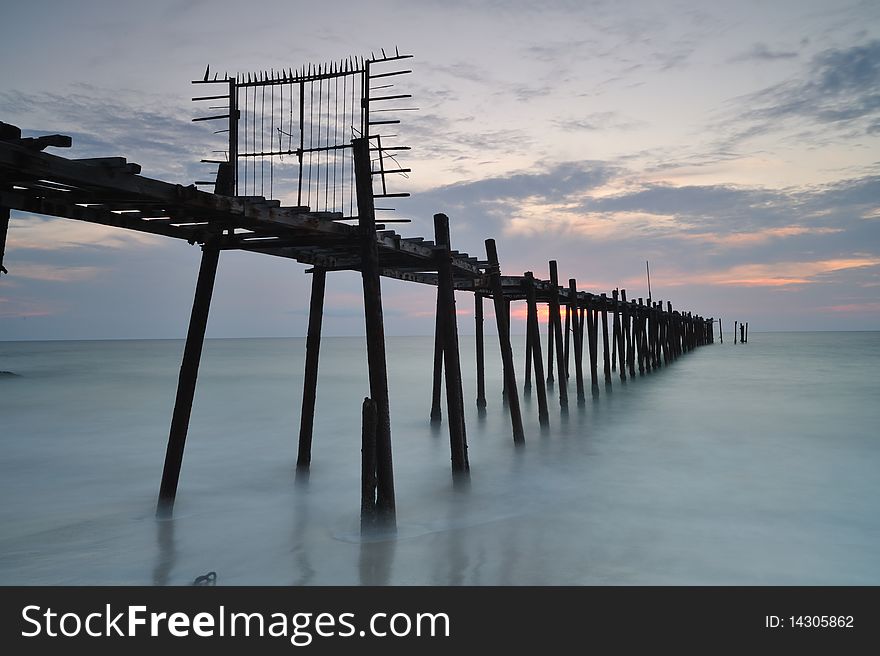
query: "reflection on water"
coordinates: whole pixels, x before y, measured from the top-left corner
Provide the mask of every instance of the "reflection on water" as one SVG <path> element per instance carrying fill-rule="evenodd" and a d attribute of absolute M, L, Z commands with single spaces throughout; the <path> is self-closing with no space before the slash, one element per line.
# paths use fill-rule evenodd
<path fill-rule="evenodd" d="M 295 466 L 303 340 L 208 340 L 173 520 L 158 521 L 153 514 L 182 344 L 177 342 L 0 343 L 0 369 L 18 374 L 0 379 L 0 499 L 0 584 L 123 584 L 186 585 L 213 570 L 220 585 L 623 584 L 880 584 L 879 520 L 873 504 L 880 491 L 876 362 L 880 349 L 879 333 L 754 334 L 748 345 L 716 344 L 685 356 L 670 367 L 606 387 L 577 405 L 573 378 L 569 379 L 569 413 L 559 412 L 558 387 L 549 388 L 550 428 L 538 427 L 536 394 L 521 395 L 527 445 L 515 449 L 501 392 L 500 359 L 487 342 L 487 410 L 475 408 L 472 340 L 461 337 L 471 475 L 461 482 L 451 476 L 446 423 L 430 424 L 432 339 L 389 339 L 389 370 L 398 521 L 396 534 L 360 534 L 360 402 L 368 386 L 361 339 L 326 339 L 322 351 L 311 471 L 305 476 Z"/>

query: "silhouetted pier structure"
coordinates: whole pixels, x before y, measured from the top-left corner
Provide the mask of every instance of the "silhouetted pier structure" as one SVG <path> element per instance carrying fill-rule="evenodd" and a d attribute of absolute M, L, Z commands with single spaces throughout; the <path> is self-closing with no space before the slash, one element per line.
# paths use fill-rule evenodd
<path fill-rule="evenodd" d="M 686 352 L 714 341 L 714 320 L 673 309 L 671 302 L 627 298 L 623 288 L 600 294 L 579 290 L 575 278 L 561 285 L 556 261 L 549 262 L 550 280 L 537 279 L 532 272 L 503 276 L 495 240 L 485 241 L 485 260 L 452 249 L 448 217 L 439 213 L 434 216 L 434 239 L 405 237 L 385 227 L 390 219 L 377 219 L 376 200 L 407 196 L 388 190 L 389 177 L 406 173 L 393 154 L 408 147 L 388 145 L 391 137 L 375 131 L 399 120 L 374 118 L 371 105 L 410 97 L 405 94 L 374 94 L 389 79 L 410 71 L 379 69 L 409 56 L 381 56 L 292 71 L 205 78 L 197 84 L 222 84 L 226 92 L 193 100 L 226 100 L 228 113 L 194 119 L 224 121 L 229 139 L 224 159 L 204 161 L 218 165 L 212 192 L 166 182 L 141 176 L 139 166 L 121 157 L 70 159 L 44 152 L 46 147 L 70 147 L 71 138 L 59 135 L 23 139 L 17 127 L 0 123 L 0 263 L 2 267 L 10 209 L 71 219 L 182 239 L 201 246 L 202 255 L 180 372 L 158 502 L 157 514 L 170 515 L 174 505 L 220 251 L 243 250 L 295 260 L 313 266 L 297 469 L 309 470 L 326 273 L 343 269 L 362 272 L 370 394 L 363 407 L 362 513 L 367 525 L 378 519 L 393 522 L 395 509 L 390 418 L 380 277 L 388 277 L 437 287 L 431 420 L 441 420 L 441 387 L 445 387 L 452 470 L 457 477 L 469 471 L 455 292 L 471 292 L 475 299 L 477 407 L 486 408 L 483 299 L 492 299 L 501 353 L 505 396 L 515 445 L 526 443 L 510 334 L 510 305 L 518 301 L 527 304 L 526 391 L 536 390 L 540 425 L 550 425 L 548 388 L 555 386 L 561 411 L 568 412 L 571 356 L 577 405 L 586 402 L 587 376 L 591 395 L 599 394 L 599 380 L 611 387 L 615 371 L 623 381 L 667 365 Z M 287 190 L 298 199 L 294 206 L 257 194 L 281 187 L 280 171 L 287 171 Z M 538 316 L 540 303 L 548 307 L 546 370 Z M 600 331 L 603 359 L 598 358 Z"/>

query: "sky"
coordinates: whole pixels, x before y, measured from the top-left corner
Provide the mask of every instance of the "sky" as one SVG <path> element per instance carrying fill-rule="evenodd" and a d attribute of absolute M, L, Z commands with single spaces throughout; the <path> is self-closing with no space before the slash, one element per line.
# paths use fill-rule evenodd
<path fill-rule="evenodd" d="M 653 297 L 708 317 L 750 322 L 750 330 L 880 330 L 880 2 L 833 0 L 704 2 L 618 1 L 481 2 L 462 0 L 344 2 L 161 0 L 140 3 L 96 0 L 4 2 L 0 24 L 0 120 L 18 125 L 29 135 L 57 132 L 73 136 L 73 149 L 49 151 L 72 157 L 123 156 L 142 165 L 144 175 L 186 185 L 205 178 L 213 137 L 204 123 L 192 123 L 194 86 L 206 68 L 226 72 L 290 68 L 395 48 L 415 56 L 399 91 L 410 93 L 419 111 L 407 113 L 397 134 L 412 148 L 401 163 L 414 170 L 398 188 L 413 195 L 396 206 L 413 223 L 396 226 L 403 235 L 431 237 L 434 212 L 450 216 L 453 248 L 484 258 L 484 238 L 496 238 L 503 272 L 548 277 L 548 260 L 557 259 L 561 278 L 598 293 L 623 286 L 631 297 L 647 296 L 645 262 L 650 261 Z M 180 338 L 185 335 L 199 261 L 198 248 L 170 239 L 13 211 L 4 263 L 11 275 L 0 277 L 0 339 Z M 208 337 L 300 336 L 306 332 L 309 286 L 305 264 L 247 253 L 222 253 L 208 329 Z M 431 334 L 435 292 L 420 285 L 382 280 L 387 334 Z M 327 335 L 363 334 L 360 275 L 336 271 L 328 277 L 324 330 Z M 472 333 L 472 295 L 458 295 L 461 333 Z M 520 333 L 524 312 L 514 311 Z"/>

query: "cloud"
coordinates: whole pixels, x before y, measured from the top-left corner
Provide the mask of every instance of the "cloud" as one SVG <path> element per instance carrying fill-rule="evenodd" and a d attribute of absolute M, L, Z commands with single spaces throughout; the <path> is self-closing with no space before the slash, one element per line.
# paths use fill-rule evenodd
<path fill-rule="evenodd" d="M 880 40 L 873 40 L 865 44 L 845 49 L 832 49 L 821 52 L 811 59 L 803 77 L 774 85 L 735 100 L 735 131 L 723 141 L 729 144 L 781 129 L 788 123 L 794 121 L 806 122 L 808 126 L 834 127 L 843 130 L 849 130 L 851 137 L 877 132 L 880 121 Z M 829 138 L 829 134 L 814 131 L 803 135 L 801 139 L 820 140 Z"/>
<path fill-rule="evenodd" d="M 823 276 L 847 270 L 880 266 L 880 258 L 872 257 L 852 257 L 854 258 L 795 262 L 783 262 L 763 264 L 743 264 L 721 271 L 702 275 L 700 280 L 709 284 L 748 287 L 776 287 L 807 284 L 819 281 Z"/>
<path fill-rule="evenodd" d="M 25 279 L 49 282 L 77 282 L 94 279 L 104 271 L 102 268 L 93 266 L 58 266 L 24 262 L 15 264 L 14 268 L 11 272 L 18 279 Z"/>
<path fill-rule="evenodd" d="M 17 213 L 10 222 L 7 241 L 7 249 L 51 251 L 70 248 L 91 247 L 113 248 L 115 249 L 158 244 L 163 238 L 159 236 L 68 219 L 48 218 L 22 213 Z"/>
<path fill-rule="evenodd" d="M 763 62 L 792 59 L 798 57 L 798 52 L 789 50 L 771 50 L 767 44 L 760 42 L 753 44 L 750 50 L 737 55 L 729 59 L 730 62 L 747 61 L 756 61 Z"/>
<path fill-rule="evenodd" d="M 27 136 L 34 134 L 63 133 L 73 137 L 73 148 L 61 154 L 68 157 L 83 157 L 124 156 L 142 165 L 142 175 L 182 184 L 190 184 L 206 175 L 206 166 L 197 162 L 211 150 L 222 146 L 222 140 L 211 134 L 211 130 L 190 122 L 195 109 L 160 96 L 128 91 L 115 92 L 79 83 L 70 93 L 0 91 L 0 110 L 5 116 L 5 120 L 19 125 Z"/>

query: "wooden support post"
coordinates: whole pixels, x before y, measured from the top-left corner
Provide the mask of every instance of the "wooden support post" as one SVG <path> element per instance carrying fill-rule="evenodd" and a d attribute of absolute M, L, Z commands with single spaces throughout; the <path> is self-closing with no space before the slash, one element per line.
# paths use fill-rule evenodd
<path fill-rule="evenodd" d="M 176 495 L 195 390 L 204 339 L 219 257 L 219 249 L 215 243 L 206 243 L 202 248 L 201 262 L 179 376 L 177 391 L 165 459 L 157 507 L 157 517 L 168 517 L 172 514 Z"/>
<path fill-rule="evenodd" d="M 630 379 L 635 377 L 635 341 L 633 332 L 636 318 L 635 307 L 632 303 L 627 303 L 626 294 L 626 289 L 621 289 L 621 300 L 625 307 L 624 316 L 625 343 L 626 349 L 626 363 L 629 370 Z"/>
<path fill-rule="evenodd" d="M 527 351 L 534 362 L 535 378 L 539 412 L 539 424 L 544 427 L 549 426 L 549 416 L 544 375 L 542 358 L 543 354 L 541 348 L 536 297 L 532 272 L 524 272 L 527 307 L 527 334 L 531 341 L 530 347 Z"/>
<path fill-rule="evenodd" d="M 554 353 L 555 325 L 553 318 L 552 303 L 548 303 L 547 339 L 547 375 L 546 382 L 551 388 L 554 381 L 554 366 L 555 368 Z"/>
<path fill-rule="evenodd" d="M 559 399 L 561 408 L 565 410 L 568 406 L 567 383 L 565 373 L 562 327 L 560 308 L 558 274 L 556 261 L 549 261 L 551 286 L 550 319 L 557 344 L 556 353 L 557 374 L 559 389 Z"/>
<path fill-rule="evenodd" d="M 525 362 L 525 375 L 524 390 L 527 397 L 530 393 L 531 389 L 532 353 L 531 352 L 532 346 L 531 325 L 527 319 L 526 326 Z"/>
<path fill-rule="evenodd" d="M 607 294 L 603 293 L 601 295 L 602 311 L 602 329 L 604 377 L 606 385 L 611 385 L 611 364 L 609 348 L 608 307 L 608 299 Z"/>
<path fill-rule="evenodd" d="M 6 207 L 0 206 L 0 275 L 9 273 L 3 265 L 10 215 L 10 209 Z"/>
<path fill-rule="evenodd" d="M 587 301 L 586 314 L 586 323 L 589 345 L 591 388 L 593 396 L 598 395 L 598 315 L 594 301 Z"/>
<path fill-rule="evenodd" d="M 499 340 L 501 351 L 503 371 L 507 389 L 507 397 L 511 419 L 514 443 L 519 444 L 524 443 L 524 435 L 511 346 L 509 338 L 509 331 L 506 322 L 505 301 L 501 279 L 500 266 L 496 246 L 494 239 L 486 239 L 485 244 L 489 265 L 488 272 L 493 296 Z"/>
<path fill-rule="evenodd" d="M 622 312 L 623 307 L 619 299 L 619 290 L 615 289 L 612 294 L 615 305 L 614 313 L 614 319 L 615 327 L 614 331 L 616 336 L 615 343 L 619 374 L 622 381 L 626 381 L 625 352 L 625 338 L 623 330 L 622 321 L 623 317 Z"/>
<path fill-rule="evenodd" d="M 468 468 L 467 446 L 464 411 L 456 315 L 448 217 L 444 214 L 434 214 L 437 269 L 438 273 L 438 314 L 442 331 L 448 423 L 450 441 L 452 472 L 457 473 L 467 472 Z"/>
<path fill-rule="evenodd" d="M 441 305 L 441 292 L 438 284 L 437 296 L 435 310 L 435 327 L 432 384 L 432 399 L 430 415 L 430 421 L 433 423 L 438 423 L 442 420 L 441 399 L 442 372 L 444 351 L 443 338 L 443 332 L 441 324 L 443 315 Z"/>
<path fill-rule="evenodd" d="M 723 344 L 723 335 L 722 320 L 720 317 L 718 321 L 719 325 L 719 339 L 721 344 Z"/>
<path fill-rule="evenodd" d="M 572 306 L 566 302 L 565 306 L 564 337 L 564 368 L 566 378 L 569 378 L 570 362 L 570 338 L 572 322 L 571 320 Z"/>
<path fill-rule="evenodd" d="M 617 350 L 620 328 L 619 322 L 618 299 L 618 292 L 616 289 L 612 291 L 613 309 L 612 334 L 611 340 L 612 344 L 611 363 L 611 369 L 613 373 L 617 368 Z"/>
<path fill-rule="evenodd" d="M 746 322 L 745 327 L 745 341 L 747 344 L 748 340 L 748 330 L 749 324 L 750 323 Z"/>
<path fill-rule="evenodd" d="M 738 344 L 737 343 L 737 326 L 738 322 L 736 320 L 734 323 L 734 345 Z"/>
<path fill-rule="evenodd" d="M 569 303 L 574 335 L 574 353 L 576 380 L 577 398 L 578 404 L 582 405 L 585 399 L 583 373 L 582 366 L 583 346 L 580 327 L 578 318 L 579 308 L 576 278 L 569 279 Z"/>
<path fill-rule="evenodd" d="M 475 293 L 475 329 L 477 392 L 476 406 L 480 409 L 486 409 L 485 384 L 485 362 L 484 339 L 484 332 L 483 295 L 480 293 Z"/>
<path fill-rule="evenodd" d="M 368 138 L 352 139 L 357 195 L 358 223 L 361 240 L 361 265 L 370 389 L 370 398 L 376 403 L 377 417 L 376 445 L 377 473 L 377 512 L 384 523 L 393 523 L 395 519 L 395 502 L 390 418 L 380 274 L 373 193 L 370 151 Z"/>
<path fill-rule="evenodd" d="M 361 494 L 361 530 L 372 528 L 377 518 L 377 453 L 376 449 L 377 417 L 377 407 L 375 402 L 369 398 L 365 398 L 362 405 Z"/>
<path fill-rule="evenodd" d="M 313 267 L 312 276 L 310 307 L 306 347 L 304 380 L 298 454 L 296 465 L 298 469 L 307 470 L 310 466 L 318 371 L 325 289 L 326 270 L 320 267 Z"/>
<path fill-rule="evenodd" d="M 643 298 L 638 298 L 638 302 L 637 315 L 638 319 L 636 333 L 638 366 L 640 375 L 644 375 L 645 371 L 646 352 L 645 325 L 645 314 Z"/>
<path fill-rule="evenodd" d="M 503 307 L 504 311 L 506 332 L 505 338 L 509 344 L 511 342 L 511 330 L 510 326 L 511 318 L 511 301 L 505 297 Z M 502 398 L 505 404 L 506 403 L 507 395 L 507 381 L 506 377 L 503 377 L 502 382 Z"/>

